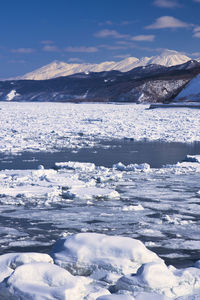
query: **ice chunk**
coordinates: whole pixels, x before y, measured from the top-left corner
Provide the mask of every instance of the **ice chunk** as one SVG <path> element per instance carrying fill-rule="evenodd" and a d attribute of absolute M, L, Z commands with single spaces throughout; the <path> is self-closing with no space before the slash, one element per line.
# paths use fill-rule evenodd
<path fill-rule="evenodd" d="M 148 172 L 150 171 L 150 165 L 146 163 L 140 164 L 130 164 L 126 166 L 122 163 L 120 162 L 118 163 L 113 165 L 113 168 L 120 171 L 132 171 L 137 172 L 135 171 Z"/>
<path fill-rule="evenodd" d="M 86 172 L 94 171 L 95 167 L 95 164 L 93 163 L 77 162 L 71 161 L 67 161 L 69 162 L 59 162 L 55 163 L 56 168 L 58 169 L 65 168 L 65 169 L 80 170 Z"/>
<path fill-rule="evenodd" d="M 187 155 L 184 160 L 184 161 L 189 162 L 195 162 L 200 163 L 200 155 Z"/>
<path fill-rule="evenodd" d="M 145 209 L 143 207 L 140 203 L 139 205 L 135 205 L 125 206 L 122 208 L 122 211 L 140 211 Z"/>
<path fill-rule="evenodd" d="M 56 264 L 66 268 L 75 274 L 83 275 L 88 274 L 88 275 L 97 270 L 106 270 L 106 272 L 114 272 L 120 274 L 126 274 L 136 270 L 144 263 L 161 260 L 157 255 L 146 248 L 142 242 L 131 238 L 118 236 L 108 236 L 103 234 L 89 233 L 81 233 L 69 236 L 63 239 L 58 240 L 52 249 L 51 254 Z"/>
<path fill-rule="evenodd" d="M 177 282 L 176 278 L 172 272 L 167 267 L 164 263 L 156 262 L 149 262 L 151 263 L 144 264 L 139 268 L 136 274 L 133 274 L 129 276 L 125 276 L 119 279 L 117 283 L 117 290 L 121 290 L 125 289 L 134 291 L 134 286 L 137 286 L 144 287 L 144 290 L 148 288 L 153 290 L 158 289 L 166 288 L 167 287 L 171 287 L 177 284 Z"/>
<path fill-rule="evenodd" d="M 143 264 L 138 270 L 136 274 L 127 275 L 122 277 L 117 281 L 116 286 L 116 290 L 127 290 L 132 292 L 136 291 L 141 292 L 147 291 L 164 295 L 171 298 L 181 296 L 189 295 L 195 293 L 200 287 L 200 270 L 196 268 L 190 268 L 182 269 L 178 270 L 171 266 L 167 267 L 163 262 L 150 262 L 152 263 Z"/>
<path fill-rule="evenodd" d="M 120 197 L 119 193 L 117 191 L 110 189 L 106 188 L 92 187 L 85 187 L 81 188 L 72 188 L 68 190 L 65 190 L 63 194 L 66 198 L 72 199 L 76 198 L 88 200 L 93 199 L 98 199 L 102 198 L 107 199 L 119 199 Z"/>
<path fill-rule="evenodd" d="M 0 256 L 0 282 L 4 280 L 3 279 L 10 275 L 13 271 L 17 267 L 24 264 L 35 262 L 44 262 L 53 263 L 53 262 L 52 258 L 48 255 L 47 254 L 31 253 L 12 253 L 8 254 L 5 254 Z"/>
<path fill-rule="evenodd" d="M 1 299 L 11 300 L 12 299 L 30 300 L 35 299 L 47 299 L 51 300 L 60 299 L 78 300 L 83 299 L 87 292 L 86 286 L 91 283 L 91 279 L 85 278 L 75 277 L 65 270 L 55 265 L 47 263 L 31 263 L 20 266 L 7 278 L 0 284 L 0 295 Z"/>

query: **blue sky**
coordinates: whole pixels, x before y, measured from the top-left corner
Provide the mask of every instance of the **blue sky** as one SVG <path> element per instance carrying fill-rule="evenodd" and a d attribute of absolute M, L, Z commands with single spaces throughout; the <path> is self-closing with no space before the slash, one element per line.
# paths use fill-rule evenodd
<path fill-rule="evenodd" d="M 182 52 L 191 57 L 200 57 L 200 0 L 72 0 L 7 0 L 0 3 L 0 78 L 6 78 L 26 73 L 49 63 L 54 60 L 58 60 L 73 63 L 97 63 L 110 60 L 118 61 L 128 56 L 140 57 L 157 55 L 165 49 L 172 49 Z"/>

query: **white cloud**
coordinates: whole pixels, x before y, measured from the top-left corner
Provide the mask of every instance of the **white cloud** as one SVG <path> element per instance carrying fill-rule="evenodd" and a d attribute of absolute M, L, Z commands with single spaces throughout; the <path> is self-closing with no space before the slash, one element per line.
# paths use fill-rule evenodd
<path fill-rule="evenodd" d="M 73 47 L 69 46 L 71 47 L 66 47 L 64 50 L 67 52 L 73 52 L 82 53 L 80 52 L 85 53 L 93 53 L 98 51 L 98 48 L 94 47 L 87 47 L 83 46 L 77 47 Z"/>
<path fill-rule="evenodd" d="M 59 50 L 57 46 L 51 45 L 47 45 L 43 47 L 42 50 L 48 52 L 59 52 Z"/>
<path fill-rule="evenodd" d="M 20 48 L 16 49 L 12 49 L 11 51 L 12 53 L 27 54 L 35 52 L 35 49 L 31 48 Z"/>
<path fill-rule="evenodd" d="M 101 38 L 105 38 L 110 37 L 122 39 L 120 38 L 129 38 L 129 35 L 126 35 L 118 33 L 116 30 L 111 30 L 106 29 L 102 30 L 94 34 L 95 37 Z"/>
<path fill-rule="evenodd" d="M 200 31 L 196 32 L 193 34 L 193 37 L 198 38 L 200 38 Z"/>
<path fill-rule="evenodd" d="M 200 26 L 197 26 L 194 28 L 194 32 L 199 32 L 200 30 Z"/>
<path fill-rule="evenodd" d="M 200 3 L 200 0 L 194 0 L 192 1 Z"/>
<path fill-rule="evenodd" d="M 151 42 L 155 40 L 155 35 L 137 35 L 139 36 L 135 36 L 131 38 L 131 40 L 136 41 L 146 41 Z"/>
<path fill-rule="evenodd" d="M 173 28 L 186 28 L 190 26 L 189 24 L 182 21 L 171 16 L 164 16 L 159 18 L 154 22 L 154 23 L 150 25 L 145 27 L 147 29 L 156 29 Z"/>
<path fill-rule="evenodd" d="M 167 8 L 172 8 L 180 6 L 178 2 L 175 0 L 155 0 L 154 3 L 155 6 Z"/>
<path fill-rule="evenodd" d="M 200 26 L 196 26 L 193 30 L 193 37 L 198 38 L 200 38 Z"/>

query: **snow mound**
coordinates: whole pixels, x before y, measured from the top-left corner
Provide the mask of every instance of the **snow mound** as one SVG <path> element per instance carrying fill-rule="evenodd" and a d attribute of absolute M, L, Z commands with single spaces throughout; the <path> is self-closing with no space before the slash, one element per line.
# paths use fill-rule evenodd
<path fill-rule="evenodd" d="M 144 264 L 138 269 L 136 274 L 126 275 L 122 277 L 118 280 L 116 284 L 116 288 L 118 291 L 123 290 L 127 290 L 132 292 L 136 291 L 140 292 L 144 292 L 146 291 L 158 293 L 174 299 L 176 297 L 194 294 L 195 289 L 196 291 L 200 289 L 200 270 L 197 268 L 192 268 L 182 269 L 178 270 L 171 266 L 167 267 L 164 262 L 155 262 Z"/>
<path fill-rule="evenodd" d="M 51 253 L 55 263 L 69 270 L 74 274 L 83 275 L 90 275 L 95 271 L 99 270 L 121 274 L 126 274 L 136 270 L 144 263 L 160 260 L 160 259 L 157 255 L 146 248 L 143 243 L 137 240 L 126 237 L 116 236 L 107 236 L 103 234 L 89 233 L 80 233 L 58 240 L 53 247 Z M 105 276 L 103 271 L 101 276 Z"/>
<path fill-rule="evenodd" d="M 28 263 L 39 262 L 53 263 L 53 262 L 52 258 L 48 255 L 47 254 L 31 253 L 12 253 L 8 254 L 5 254 L 0 256 L 0 282 L 1 282 L 15 270 L 18 266 L 23 265 Z"/>
<path fill-rule="evenodd" d="M 51 300 L 60 299 L 78 300 L 83 299 L 85 295 L 87 290 L 86 286 L 91 282 L 92 279 L 75 277 L 65 270 L 55 265 L 47 263 L 30 263 L 18 267 L 11 275 L 0 284 L 0 293 L 1 299 L 11 300 L 12 299 L 19 299 L 23 300 L 36 299 L 47 299 Z"/>

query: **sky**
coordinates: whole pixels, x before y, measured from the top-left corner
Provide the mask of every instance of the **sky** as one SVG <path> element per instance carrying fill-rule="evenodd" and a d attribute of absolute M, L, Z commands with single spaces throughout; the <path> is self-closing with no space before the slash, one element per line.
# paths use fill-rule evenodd
<path fill-rule="evenodd" d="M 99 63 L 103 61 L 118 61 L 130 56 L 139 57 L 157 55 L 166 49 L 176 50 L 192 58 L 200 58 L 200 0 L 2 0 L 0 6 L 0 79 L 23 75 L 55 60 L 71 63 Z"/>

